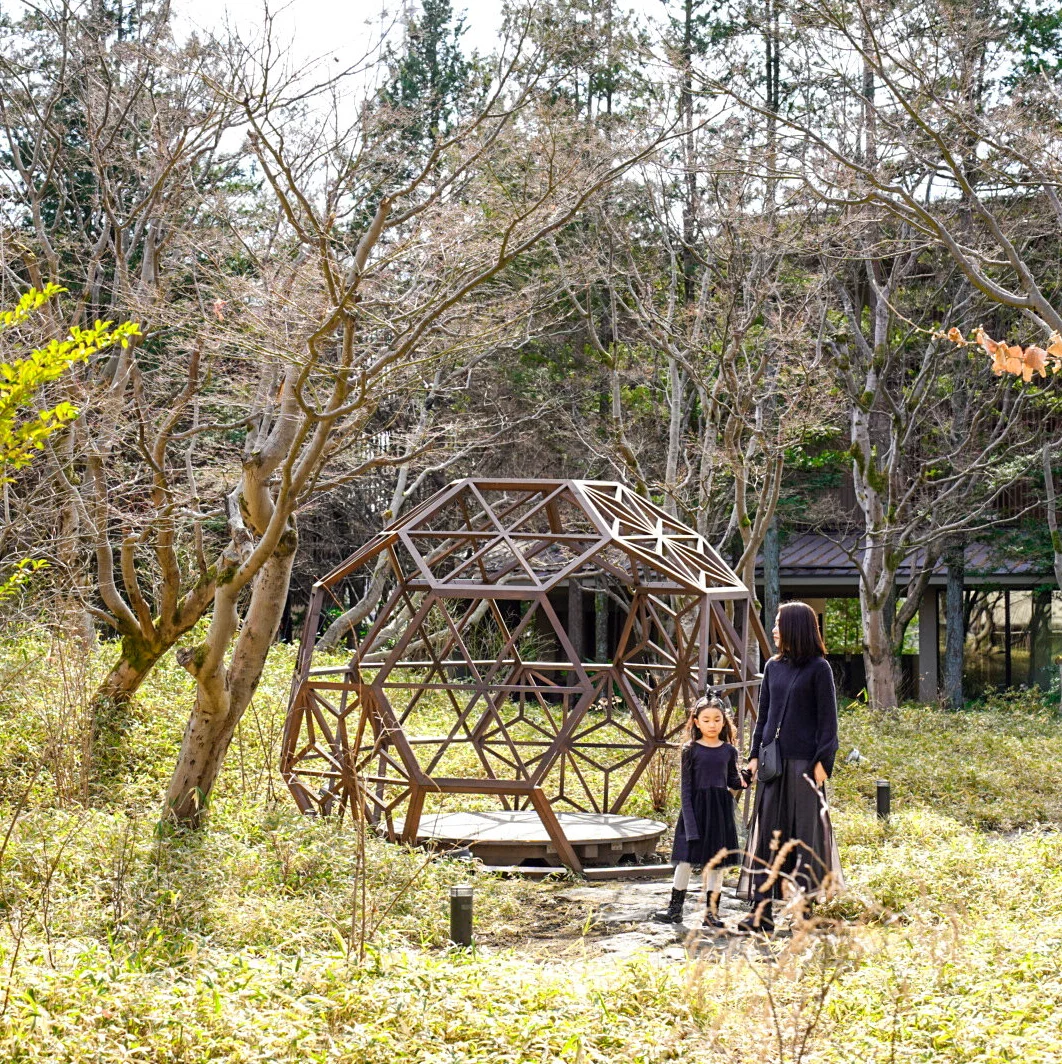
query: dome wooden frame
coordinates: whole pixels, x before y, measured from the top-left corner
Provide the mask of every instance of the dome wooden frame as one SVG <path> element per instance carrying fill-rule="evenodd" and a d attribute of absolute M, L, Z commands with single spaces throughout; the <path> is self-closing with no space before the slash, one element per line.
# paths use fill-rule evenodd
<path fill-rule="evenodd" d="M 393 841 L 414 842 L 430 795 L 488 795 L 508 808 L 535 808 L 561 861 L 578 872 L 581 866 L 554 813 L 554 807 L 619 814 L 656 753 L 674 745 L 688 706 L 709 687 L 731 699 L 741 736 L 754 716 L 760 678 L 744 649 L 750 644 L 766 652 L 766 639 L 746 587 L 703 537 L 622 484 L 598 481 L 461 479 L 449 485 L 390 525 L 314 586 L 303 628 L 282 742 L 281 773 L 301 811 L 322 816 L 355 807 Z M 382 553 L 390 570 L 391 592 L 342 667 L 311 667 L 322 610 L 335 599 L 331 589 L 363 567 L 374 566 Z M 612 600 L 618 628 L 610 661 L 589 661 L 576 649 L 559 594 L 566 589 L 576 621 L 586 589 Z M 417 721 L 432 692 L 450 726 L 444 735 L 425 736 Z M 527 641 L 549 647 L 549 660 L 527 657 Z M 452 770 L 456 752 L 465 768 Z"/>

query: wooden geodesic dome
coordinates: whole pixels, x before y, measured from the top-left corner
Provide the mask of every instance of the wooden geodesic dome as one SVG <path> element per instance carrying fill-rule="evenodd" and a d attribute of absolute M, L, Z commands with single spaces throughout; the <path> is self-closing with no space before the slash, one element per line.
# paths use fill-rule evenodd
<path fill-rule="evenodd" d="M 687 707 L 710 687 L 729 698 L 742 733 L 754 713 L 760 679 L 744 648 L 767 648 L 746 587 L 704 538 L 622 484 L 590 480 L 463 480 L 452 483 L 380 533 L 314 587 L 304 626 L 282 745 L 281 773 L 302 811 L 325 815 L 349 809 L 365 816 L 392 840 L 414 842 L 424 811 L 493 801 L 505 809 L 534 808 L 564 864 L 580 867 L 554 813 L 557 809 L 619 814 L 654 757 L 674 743 Z M 391 580 L 385 603 L 364 630 L 351 634 L 355 647 L 348 664 L 313 667 L 314 645 L 322 610 L 336 602 L 332 589 L 361 571 L 370 577 L 382 556 Z M 599 612 L 594 646 L 580 638 L 587 602 Z"/>

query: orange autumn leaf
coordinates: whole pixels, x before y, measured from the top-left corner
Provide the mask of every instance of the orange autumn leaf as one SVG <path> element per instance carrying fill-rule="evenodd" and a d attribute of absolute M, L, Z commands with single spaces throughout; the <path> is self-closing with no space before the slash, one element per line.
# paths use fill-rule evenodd
<path fill-rule="evenodd" d="M 1000 345 L 985 333 L 982 327 L 978 327 L 975 336 L 976 342 L 984 348 L 986 352 L 995 358 Z"/>
<path fill-rule="evenodd" d="M 1022 373 L 1028 381 L 1034 373 L 1044 377 L 1048 377 L 1047 367 L 1048 355 L 1046 351 L 1038 346 L 1032 345 L 1025 349 L 1024 362 L 1024 370 L 1028 372 L 1029 376 L 1025 376 L 1025 372 Z"/>
<path fill-rule="evenodd" d="M 1047 350 L 1048 355 L 1051 357 L 1053 371 L 1058 372 L 1062 367 L 1062 337 L 1057 333 L 1052 333 Z"/>
<path fill-rule="evenodd" d="M 1051 334 L 1046 350 L 1038 345 L 1031 345 L 1025 348 L 1019 345 L 1009 345 L 1004 341 L 994 341 L 980 325 L 975 333 L 974 341 L 992 357 L 992 372 L 998 376 L 1006 374 L 1022 377 L 1028 383 L 1036 374 L 1046 378 L 1050 372 L 1062 373 L 1062 337 L 1056 332 Z M 956 328 L 951 328 L 945 337 L 962 347 L 967 343 Z"/>

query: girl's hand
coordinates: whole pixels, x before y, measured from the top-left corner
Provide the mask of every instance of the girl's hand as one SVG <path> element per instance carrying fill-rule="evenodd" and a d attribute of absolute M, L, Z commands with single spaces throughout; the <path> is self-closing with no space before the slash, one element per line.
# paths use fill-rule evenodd
<path fill-rule="evenodd" d="M 823 785 L 828 780 L 828 775 L 821 762 L 817 762 L 814 767 L 813 772 L 814 782 L 819 786 Z"/>
<path fill-rule="evenodd" d="M 751 780 L 755 781 L 757 776 L 758 762 L 758 758 L 752 758 L 747 764 L 747 769 L 750 775 Z"/>

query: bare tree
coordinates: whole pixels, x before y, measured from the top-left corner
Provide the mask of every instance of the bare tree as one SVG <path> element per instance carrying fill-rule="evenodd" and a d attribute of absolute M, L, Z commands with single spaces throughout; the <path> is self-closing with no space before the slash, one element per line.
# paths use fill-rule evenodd
<path fill-rule="evenodd" d="M 848 323 L 845 332 L 825 340 L 848 399 L 853 477 L 863 525 L 851 555 L 860 572 L 860 595 L 868 695 L 872 704 L 887 708 L 898 705 L 900 652 L 907 627 L 916 615 L 929 580 L 951 535 L 991 527 L 1000 520 L 995 506 L 1008 483 L 1028 465 L 1028 427 L 1023 420 L 1024 396 L 1020 389 L 994 379 L 987 366 L 977 364 L 944 339 L 899 317 L 898 306 L 918 313 L 910 297 L 920 280 L 921 242 L 891 247 L 892 255 L 883 256 L 880 228 L 870 221 L 866 235 L 874 250 L 833 283 Z M 946 283 L 933 293 L 948 315 L 969 313 L 961 300 L 950 300 Z M 907 570 L 902 604 L 898 578 L 901 568 Z M 936 273 L 923 265 L 923 276 Z"/>
<path fill-rule="evenodd" d="M 370 456 L 344 471 L 341 462 L 365 431 L 381 398 L 420 380 L 438 358 L 469 356 L 505 333 L 522 310 L 509 269 L 537 244 L 570 223 L 597 192 L 614 181 L 648 148 L 608 140 L 581 125 L 572 127 L 550 104 L 544 54 L 523 52 L 519 39 L 501 57 L 484 103 L 416 159 L 395 132 L 402 116 L 352 104 L 329 84 L 332 105 L 320 117 L 307 111 L 305 89 L 280 77 L 269 53 L 249 54 L 240 69 L 256 73 L 238 92 L 256 158 L 281 214 L 275 238 L 256 255 L 269 289 L 263 314 L 244 313 L 238 325 L 257 330 L 264 376 L 249 418 L 254 427 L 245 444 L 239 477 L 224 497 L 229 540 L 219 560 L 210 625 L 202 643 L 177 656 L 196 680 L 196 699 L 166 798 L 167 815 L 194 823 L 213 785 L 232 734 L 254 691 L 281 616 L 297 542 L 295 516 L 311 495 L 393 456 Z M 227 341 L 247 347 L 235 331 Z"/>
<path fill-rule="evenodd" d="M 640 167 L 625 196 L 616 196 L 584 238 L 582 252 L 558 258 L 571 304 L 577 309 L 590 344 L 609 374 L 610 402 L 604 448 L 589 426 L 582 427 L 583 439 L 644 490 L 662 494 L 671 513 L 687 518 L 724 547 L 737 539 L 737 572 L 754 589 L 756 560 L 779 501 L 787 450 L 839 412 L 829 400 L 812 403 L 808 397 L 828 386 L 816 337 L 824 306 L 822 281 L 800 263 L 807 217 L 797 204 L 781 219 L 762 212 L 763 185 L 754 160 L 737 154 L 752 139 L 746 126 L 700 146 L 694 244 L 687 246 L 689 215 L 683 210 L 688 144 L 679 159 L 664 151 Z M 623 389 L 649 394 L 654 400 L 643 417 L 623 406 Z M 737 172 L 714 169 L 711 159 L 734 159 Z"/>
<path fill-rule="evenodd" d="M 121 637 L 121 653 L 97 694 L 96 704 L 126 701 L 164 651 L 197 622 L 211 602 L 212 578 L 200 550 L 187 559 L 181 534 L 180 501 L 170 493 L 166 470 L 178 450 L 178 463 L 190 463 L 201 418 L 177 428 L 194 403 L 202 367 L 197 353 L 172 363 L 160 357 L 172 336 L 187 327 L 179 315 L 200 310 L 181 290 L 180 274 L 204 251 L 204 234 L 217 223 L 214 198 L 236 172 L 236 161 L 221 145 L 238 114 L 232 103 L 206 87 L 204 79 L 226 76 L 221 51 L 206 41 L 178 48 L 170 38 L 165 14 L 142 6 L 132 27 L 99 11 L 79 12 L 65 5 L 36 8 L 6 40 L 0 63 L 0 130 L 12 164 L 4 170 L 9 204 L 2 268 L 4 285 L 60 281 L 69 297 L 53 304 L 52 331 L 58 337 L 78 322 L 131 317 L 144 323 L 140 343 L 92 361 L 86 371 L 66 382 L 66 395 L 83 414 L 50 448 L 53 505 L 40 507 L 69 625 L 87 643 L 94 641 L 94 622 L 101 622 Z M 144 549 L 152 555 L 148 590 L 141 570 Z"/>
<path fill-rule="evenodd" d="M 975 133 L 991 116 L 999 134 L 1014 115 L 991 80 L 992 58 L 1002 53 L 1002 35 L 985 11 L 946 5 L 839 5 L 819 0 L 790 16 L 799 20 L 804 59 L 798 105 L 780 113 L 746 83 L 707 80 L 746 110 L 778 121 L 779 151 L 769 177 L 782 189 L 807 189 L 842 226 L 840 241 L 823 243 L 823 268 L 833 276 L 836 301 L 847 322 L 846 335 L 826 338 L 849 404 L 854 481 L 865 529 L 853 557 L 859 566 L 869 695 L 877 705 L 896 705 L 899 649 L 932 569 L 951 534 L 989 526 L 1004 516 L 993 508 L 1004 483 L 1026 471 L 1036 425 L 1021 416 L 1027 398 L 1008 382 L 994 382 L 988 366 L 957 353 L 941 332 L 949 326 L 967 330 L 989 301 L 1019 310 L 1053 329 L 1056 321 L 1042 296 L 1023 286 L 1028 267 L 1018 248 L 1035 246 L 1035 235 L 1016 237 L 1022 225 L 1013 196 L 999 197 L 999 174 L 1012 169 L 1015 156 L 1000 158 L 996 134 Z M 926 250 L 941 244 L 957 262 L 967 287 L 956 286 Z M 896 573 L 909 569 L 905 600 L 899 604 Z"/>
<path fill-rule="evenodd" d="M 554 101 L 556 67 L 546 49 L 518 35 L 508 41 L 483 93 L 468 99 L 458 119 L 424 145 L 403 135 L 416 116 L 384 105 L 371 88 L 374 59 L 341 74 L 289 70 L 268 25 L 258 44 L 200 42 L 173 47 L 161 15 L 132 37 L 57 7 L 5 57 L 8 85 L 0 117 L 19 163 L 8 176 L 23 215 L 18 257 L 2 263 L 12 284 L 46 273 L 65 281 L 73 296 L 66 313 L 75 320 L 113 307 L 142 322 L 141 347 L 91 365 L 77 384 L 78 423 L 51 455 L 63 516 L 56 554 L 87 613 L 122 636 L 121 654 L 97 702 L 126 699 L 165 650 L 209 611 L 206 637 L 179 657 L 196 680 L 197 696 L 165 803 L 168 816 L 196 822 L 235 728 L 256 687 L 283 610 L 297 543 L 296 514 L 324 492 L 387 466 L 398 467 L 403 496 L 485 434 L 449 438 L 437 420 L 406 417 L 399 433 L 381 433 L 396 408 L 426 411 L 442 386 L 455 387 L 526 323 L 527 298 L 513 269 L 533 246 L 565 226 L 644 151 L 642 145 L 572 123 Z M 38 62 L 29 46 L 48 49 L 55 62 Z M 237 128 L 245 146 L 225 153 Z M 92 134 L 82 141 L 71 122 Z"/>

